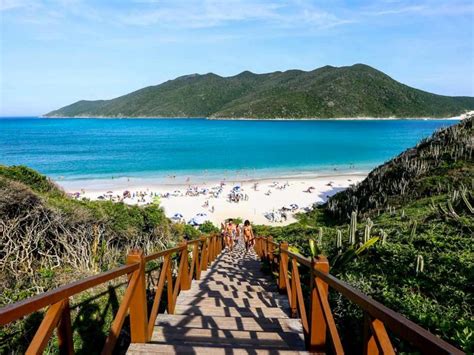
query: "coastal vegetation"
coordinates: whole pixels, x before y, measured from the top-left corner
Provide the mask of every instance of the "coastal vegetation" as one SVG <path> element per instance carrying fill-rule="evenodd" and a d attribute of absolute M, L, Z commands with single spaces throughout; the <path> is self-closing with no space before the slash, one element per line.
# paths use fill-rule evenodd
<path fill-rule="evenodd" d="M 278 241 L 287 241 L 305 255 L 311 255 L 309 242 L 312 238 L 330 261 L 331 272 L 368 295 L 400 313 L 470 354 L 474 351 L 473 285 L 474 265 L 474 159 L 473 155 L 474 117 L 472 116 L 459 124 L 439 131 L 429 138 L 372 171 L 364 181 L 330 198 L 328 202 L 314 208 L 311 212 L 299 215 L 299 222 L 285 227 L 256 226 L 255 230 L 262 235 L 271 235 Z M 345 343 L 351 346 L 361 346 L 356 344 L 363 337 L 358 332 L 362 314 L 352 305 L 336 294 L 331 299 L 333 311 Z M 406 344 L 397 343 L 399 351 L 410 351 Z"/>
<path fill-rule="evenodd" d="M 292 70 L 262 74 L 256 74 L 246 71 L 231 77 L 224 77 L 211 73 L 203 75 L 195 74 L 180 77 L 155 86 L 150 86 L 111 100 L 86 101 L 82 100 L 46 114 L 47 117 L 198 117 L 221 118 L 260 118 L 265 119 L 284 118 L 391 117 L 407 118 L 420 117 L 451 117 L 474 109 L 474 97 L 452 97 L 437 95 L 409 87 L 394 80 L 387 75 L 367 65 L 357 64 L 352 66 L 342 67 L 327 66 L 311 71 Z"/>
<path fill-rule="evenodd" d="M 7 305 L 53 288 L 99 272 L 108 270 L 124 263 L 128 250 L 138 247 L 147 253 L 173 246 L 185 237 L 194 238 L 202 234 L 189 225 L 170 223 L 159 206 L 153 204 L 145 207 L 132 206 L 108 201 L 73 200 L 47 178 L 33 170 L 22 166 L 0 166 L 0 290 L 0 307 Z M 123 282 L 89 292 L 83 293 L 72 305 L 74 315 L 74 340 L 77 348 L 94 353 L 94 343 L 91 339 L 104 340 L 116 310 L 117 300 L 123 291 Z M 0 354 L 14 349 L 21 352 L 34 334 L 42 316 L 34 314 L 24 320 L 15 322 L 0 329 Z"/>

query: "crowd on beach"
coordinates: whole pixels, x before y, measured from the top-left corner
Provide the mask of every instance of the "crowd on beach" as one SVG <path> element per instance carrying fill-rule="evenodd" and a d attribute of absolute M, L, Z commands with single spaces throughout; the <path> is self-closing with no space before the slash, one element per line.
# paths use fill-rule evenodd
<path fill-rule="evenodd" d="M 180 184 L 158 184 L 150 183 L 139 185 L 135 183 L 135 189 L 128 179 L 122 186 L 122 190 L 117 185 L 109 191 L 102 190 L 88 191 L 81 189 L 77 192 L 69 193 L 73 198 L 82 199 L 102 200 L 137 205 L 159 205 L 163 207 L 167 216 L 177 222 L 183 222 L 197 226 L 206 221 L 211 221 L 216 224 L 221 220 L 230 215 L 250 218 L 254 221 L 279 225 L 294 222 L 294 214 L 300 212 L 307 211 L 316 203 L 324 201 L 328 194 L 349 186 L 353 179 L 357 181 L 363 177 L 358 175 L 346 176 L 314 177 L 301 177 L 272 180 L 243 181 L 239 182 L 223 181 L 212 183 L 191 184 L 190 181 Z"/>
<path fill-rule="evenodd" d="M 164 199 L 168 199 L 185 196 L 192 197 L 197 197 L 202 196 L 207 199 L 201 207 L 211 213 L 215 213 L 215 206 L 211 204 L 212 199 L 218 199 L 224 194 L 225 182 L 221 183 L 210 188 L 189 185 L 186 190 L 182 191 L 177 189 L 170 192 L 158 192 L 146 190 L 138 190 L 134 191 L 126 190 L 121 193 L 115 193 L 111 191 L 101 194 L 96 197 L 97 200 L 108 200 L 114 202 L 122 202 L 132 204 L 140 204 L 144 205 L 151 204 L 159 204 Z M 283 206 L 278 209 L 272 209 L 264 214 L 267 219 L 271 222 L 282 222 L 287 220 L 288 216 L 288 212 L 295 212 L 299 209 L 298 205 L 295 203 L 288 206 Z M 242 187 L 241 185 L 237 184 L 230 189 L 226 195 L 226 200 L 230 203 L 237 203 L 249 200 L 249 196 Z M 289 182 L 282 183 L 275 181 L 264 188 L 268 189 L 265 193 L 266 197 L 272 194 L 272 189 L 279 190 L 283 190 L 290 186 Z M 204 212 L 195 216 L 194 221 L 191 219 L 188 223 L 197 225 L 201 223 L 195 221 L 207 216 Z M 84 198 L 85 190 L 80 190 L 82 191 L 69 194 L 76 199 Z M 171 218 L 178 222 L 183 220 L 182 213 L 177 212 Z M 255 182 L 252 187 L 254 191 L 259 191 L 260 183 Z"/>

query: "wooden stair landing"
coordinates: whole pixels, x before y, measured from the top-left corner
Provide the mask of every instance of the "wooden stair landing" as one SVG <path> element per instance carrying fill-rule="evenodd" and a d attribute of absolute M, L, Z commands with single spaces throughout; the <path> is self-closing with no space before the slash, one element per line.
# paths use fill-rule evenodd
<path fill-rule="evenodd" d="M 232 252 L 226 250 L 219 256 L 208 270 L 202 272 L 200 280 L 193 282 L 190 290 L 181 292 L 177 300 L 174 314 L 159 314 L 156 320 L 151 342 L 146 344 L 131 344 L 127 354 L 187 354 L 292 354 L 305 353 L 302 327 L 299 319 L 291 319 L 288 314 L 289 306 L 286 296 L 278 294 L 274 281 L 260 271 L 261 264 L 253 250 L 246 253 L 241 241 Z"/>

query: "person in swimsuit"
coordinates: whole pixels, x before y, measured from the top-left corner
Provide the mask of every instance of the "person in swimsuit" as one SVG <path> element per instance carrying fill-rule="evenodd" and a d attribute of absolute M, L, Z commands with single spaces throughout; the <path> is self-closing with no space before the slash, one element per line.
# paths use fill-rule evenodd
<path fill-rule="evenodd" d="M 238 224 L 236 224 L 235 227 L 234 244 L 237 245 L 239 241 L 241 234 L 241 226 Z"/>
<path fill-rule="evenodd" d="M 226 227 L 226 237 L 227 243 L 229 250 L 233 251 L 234 241 L 236 230 L 235 226 L 233 223 L 233 219 L 229 219 L 227 224 Z"/>
<path fill-rule="evenodd" d="M 249 221 L 250 220 L 245 220 L 243 228 L 243 232 L 245 243 L 246 251 L 248 252 L 251 246 L 252 248 L 254 241 L 254 239 L 255 239 L 252 227 Z"/>

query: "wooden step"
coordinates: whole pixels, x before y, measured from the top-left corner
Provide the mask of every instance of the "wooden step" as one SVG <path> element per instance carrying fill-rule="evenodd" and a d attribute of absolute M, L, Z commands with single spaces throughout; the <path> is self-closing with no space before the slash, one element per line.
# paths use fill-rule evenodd
<path fill-rule="evenodd" d="M 265 349 L 252 349 L 225 347 L 223 346 L 217 347 L 194 346 L 175 344 L 177 345 L 163 344 L 131 344 L 128 350 L 128 354 L 132 355 L 153 354 L 197 354 L 220 355 L 227 355 L 231 354 L 236 355 L 246 355 L 250 353 L 257 355 L 288 355 L 309 354 L 304 351 Z"/>
<path fill-rule="evenodd" d="M 285 299 L 288 297 L 285 295 L 276 293 L 263 290 L 259 291 L 232 291 L 201 289 L 193 289 L 189 290 L 183 291 L 179 294 L 179 298 L 184 297 L 222 297 L 243 298 L 258 299 L 277 298 L 281 298 Z"/>
<path fill-rule="evenodd" d="M 264 286 L 260 285 L 227 285 L 224 283 L 220 283 L 208 284 L 202 283 L 200 284 L 195 284 L 191 286 L 190 291 L 202 290 L 207 291 L 227 291 L 231 292 L 235 291 L 252 292 L 266 291 L 270 292 L 278 290 L 275 285 L 268 285 Z M 182 292 L 187 292 L 186 290 Z"/>
<path fill-rule="evenodd" d="M 300 334 L 289 332 L 276 332 L 264 331 L 266 332 L 231 330 L 207 329 L 176 327 L 167 327 L 155 326 L 152 337 L 151 343 L 168 344 L 174 344 L 200 346 L 231 346 L 234 348 L 251 348 L 304 350 L 304 342 Z"/>
<path fill-rule="evenodd" d="M 157 318 L 155 325 L 160 326 L 166 326 L 192 328 L 231 330 L 254 331 L 292 332 L 302 333 L 302 326 L 299 319 L 275 318 L 261 318 L 241 317 L 197 316 L 160 314 Z"/>
<path fill-rule="evenodd" d="M 289 318 L 287 311 L 280 308 L 269 308 L 241 307 L 243 308 L 235 307 L 216 307 L 212 306 L 204 307 L 189 305 L 176 305 L 175 314 L 188 315 L 216 316 L 235 317 L 252 317 L 275 318 Z"/>
<path fill-rule="evenodd" d="M 233 280 L 227 279 L 229 280 L 203 280 L 203 283 L 205 283 L 206 287 L 215 286 L 219 285 L 224 287 L 231 288 L 236 288 L 234 289 L 238 290 L 241 288 L 245 288 L 248 286 L 259 286 L 263 288 L 268 287 L 269 281 L 265 282 L 261 281 L 257 282 L 258 281 L 247 281 Z"/>
<path fill-rule="evenodd" d="M 260 308 L 269 307 L 288 307 L 288 301 L 283 299 L 273 298 L 264 299 L 254 298 L 253 299 L 247 298 L 237 298 L 215 297 L 184 297 L 186 296 L 178 298 L 177 304 L 182 305 L 190 305 L 208 307 L 213 307 L 211 306 L 220 307 L 262 307 Z"/>

